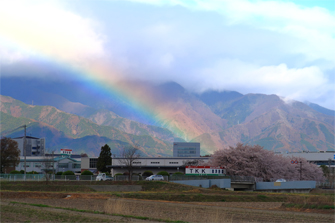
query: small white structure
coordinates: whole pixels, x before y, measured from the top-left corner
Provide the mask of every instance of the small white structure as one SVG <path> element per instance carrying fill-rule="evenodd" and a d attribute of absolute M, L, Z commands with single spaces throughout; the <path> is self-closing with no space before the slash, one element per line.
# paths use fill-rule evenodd
<path fill-rule="evenodd" d="M 64 154 L 72 155 L 72 149 L 61 149 L 61 152 L 59 153 Z"/>
<path fill-rule="evenodd" d="M 224 167 L 220 167 L 204 166 L 186 166 L 185 169 L 185 174 L 188 175 L 208 175 L 215 176 L 222 175 L 226 174 L 226 171 Z"/>

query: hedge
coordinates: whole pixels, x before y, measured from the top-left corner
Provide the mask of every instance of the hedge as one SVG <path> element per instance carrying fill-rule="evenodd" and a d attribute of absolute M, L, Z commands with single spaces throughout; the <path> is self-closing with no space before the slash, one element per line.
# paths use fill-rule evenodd
<path fill-rule="evenodd" d="M 74 172 L 70 171 L 66 171 L 61 174 L 63 175 L 75 175 Z"/>
<path fill-rule="evenodd" d="M 84 171 L 80 174 L 83 175 L 93 175 L 93 173 L 91 171 L 87 170 Z"/>
<path fill-rule="evenodd" d="M 169 173 L 165 171 L 161 171 L 156 174 L 158 175 L 169 176 Z"/>
<path fill-rule="evenodd" d="M 143 177 L 147 177 L 153 175 L 153 172 L 151 171 L 144 171 L 142 175 Z"/>

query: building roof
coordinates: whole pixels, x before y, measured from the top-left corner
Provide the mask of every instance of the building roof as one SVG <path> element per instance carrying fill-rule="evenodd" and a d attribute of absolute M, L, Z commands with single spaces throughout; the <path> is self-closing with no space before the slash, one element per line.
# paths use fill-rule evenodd
<path fill-rule="evenodd" d="M 204 160 L 211 158 L 209 157 L 139 157 L 141 158 L 136 158 L 136 160 L 143 159 L 180 159 L 185 160 L 185 159 L 189 160 L 200 159 L 206 159 Z M 116 157 L 114 158 L 114 156 L 112 159 L 127 159 L 123 157 Z"/>
<path fill-rule="evenodd" d="M 80 154 L 46 154 L 44 155 L 48 157 L 52 156 L 57 157 L 62 156 L 66 157 L 65 156 L 67 157 L 68 156 L 71 158 L 82 158 Z"/>
<path fill-rule="evenodd" d="M 326 161 L 330 159 L 333 160 L 335 159 L 335 151 L 328 151 L 326 152 L 293 152 L 284 154 L 282 155 L 290 157 L 292 156 L 296 157 L 300 157 L 304 158 L 309 161 Z"/>
<path fill-rule="evenodd" d="M 33 157 L 26 157 L 26 162 L 45 162 L 52 161 L 57 162 L 64 159 L 68 159 L 74 162 L 81 162 L 69 157 L 56 157 L 52 159 L 51 159 L 47 157 L 40 156 L 37 156 Z M 20 156 L 20 162 L 24 162 L 24 157 L 22 156 Z"/>
<path fill-rule="evenodd" d="M 41 139 L 39 138 L 38 138 L 30 136 L 26 136 L 26 139 Z M 17 137 L 12 139 L 22 139 L 25 137 L 21 136 L 23 137 Z"/>

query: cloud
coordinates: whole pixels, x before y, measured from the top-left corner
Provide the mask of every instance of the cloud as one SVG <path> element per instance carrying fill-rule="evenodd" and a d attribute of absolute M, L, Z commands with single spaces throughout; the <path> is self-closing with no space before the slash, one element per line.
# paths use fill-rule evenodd
<path fill-rule="evenodd" d="M 207 0 L 184 1 L 180 0 L 143 0 L 111 1 L 71 1 L 71 3 L 61 4 L 57 1 L 48 2 L 40 1 L 2 1 L 0 7 L 0 53 L 7 63 L 11 63 L 13 68 L 15 61 L 32 60 L 36 57 L 43 56 L 56 59 L 67 64 L 101 70 L 117 67 L 123 78 L 131 80 L 147 80 L 155 82 L 176 81 L 190 90 L 203 91 L 208 89 L 225 90 L 235 90 L 244 93 L 257 93 L 276 94 L 298 100 L 307 100 L 328 107 L 334 107 L 333 94 L 335 81 L 332 77 L 335 66 L 335 16 L 325 9 L 304 7 L 287 1 Z M 100 62 L 91 67 L 91 60 L 96 61 Z M 110 78 L 107 74 L 98 78 Z M 72 9 L 66 4 L 71 4 Z"/>
<path fill-rule="evenodd" d="M 88 59 L 97 57 L 101 57 L 105 54 L 103 46 L 104 40 L 104 36 L 97 32 L 98 23 L 90 19 L 82 17 L 70 11 L 65 10 L 62 6 L 53 1 L 49 2 L 41 1 L 15 1 L 2 1 L 0 6 L 0 40 L 1 48 L 6 48 L 1 53 L 7 63 L 26 58 L 42 55 L 62 62 L 66 61 L 75 64 L 79 64 Z M 21 54 L 20 56 L 14 56 Z"/>
<path fill-rule="evenodd" d="M 335 63 L 335 16 L 329 11 L 323 8 L 317 7 L 310 8 L 295 4 L 291 2 L 273 1 L 227 0 L 218 1 L 216 0 L 195 0 L 191 1 L 173 0 L 169 1 L 165 0 L 149 1 L 151 0 L 132 0 L 130 1 L 156 5 L 157 6 L 179 6 L 193 10 L 200 11 L 207 11 L 217 13 L 222 15 L 221 21 L 228 26 L 245 25 L 262 30 L 267 30 L 296 38 L 300 40 L 300 44 L 292 49 L 290 53 L 301 53 L 305 55 L 307 60 L 311 61 L 321 58 Z"/>
<path fill-rule="evenodd" d="M 189 87 L 203 91 L 209 88 L 219 90 L 235 90 L 244 93 L 255 93 L 276 94 L 288 98 L 302 101 L 315 100 L 332 91 L 334 93 L 333 85 L 322 71 L 318 67 L 314 66 L 299 68 L 288 68 L 286 64 L 281 64 L 274 66 L 258 66 L 238 60 L 223 59 L 218 61 L 210 67 L 195 72 L 193 76 L 198 84 Z M 258 91 L 254 89 L 259 89 L 259 93 Z M 187 85 L 186 81 L 184 84 Z"/>

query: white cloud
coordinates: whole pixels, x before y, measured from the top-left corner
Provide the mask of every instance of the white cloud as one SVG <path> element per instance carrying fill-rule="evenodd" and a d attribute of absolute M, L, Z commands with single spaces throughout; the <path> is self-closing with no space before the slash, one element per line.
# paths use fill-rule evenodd
<path fill-rule="evenodd" d="M 192 1 L 172 0 L 140 0 L 118 1 L 99 1 L 97 5 L 91 2 L 70 2 L 74 7 L 77 3 L 90 9 L 74 12 L 56 2 L 35 1 L 35 4 L 14 0 L 0 3 L 0 53 L 9 63 L 38 55 L 46 56 L 77 65 L 84 64 L 92 58 L 102 58 L 100 67 L 117 65 L 123 72 L 122 78 L 156 81 L 176 81 L 189 89 L 198 90 L 214 89 L 219 90 L 235 90 L 244 93 L 257 93 L 276 94 L 298 100 L 306 100 L 316 103 L 322 98 L 324 106 L 333 107 L 334 80 L 329 77 L 329 70 L 335 70 L 335 17 L 327 10 L 320 8 L 306 8 L 290 2 L 250 0 L 196 0 Z M 104 35 L 99 32 L 100 25 L 104 27 Z M 10 45 L 8 40 L 15 42 L 18 46 Z M 94 21 L 87 16 L 94 14 Z M 103 10 L 96 7 L 107 6 Z"/>
<path fill-rule="evenodd" d="M 2 1 L 0 4 L 0 36 L 3 41 L 0 42 L 1 48 L 15 48 L 27 57 L 36 55 L 41 55 L 63 62 L 65 61 L 76 64 L 81 63 L 85 60 L 96 57 L 102 57 L 105 53 L 103 47 L 104 37 L 95 30 L 98 24 L 91 20 L 64 9 L 58 4 L 54 2 L 36 1 L 17 1 Z M 6 59 L 11 62 L 17 53 L 12 51 L 13 55 L 9 56 L 9 54 L 1 55 Z"/>
<path fill-rule="evenodd" d="M 309 101 L 317 99 L 323 95 L 329 93 L 333 88 L 333 83 L 329 83 L 327 78 L 319 68 L 314 66 L 301 68 L 288 68 L 286 64 L 281 64 L 274 66 L 263 66 L 259 67 L 252 64 L 237 60 L 223 59 L 212 66 L 195 72 L 193 76 L 198 84 L 189 87 L 194 89 L 205 90 L 209 88 L 220 90 L 236 90 L 243 93 L 255 93 L 276 94 L 284 97 L 302 101 Z M 187 85 L 187 81 L 183 84 Z M 259 88 L 259 92 L 255 90 Z"/>

